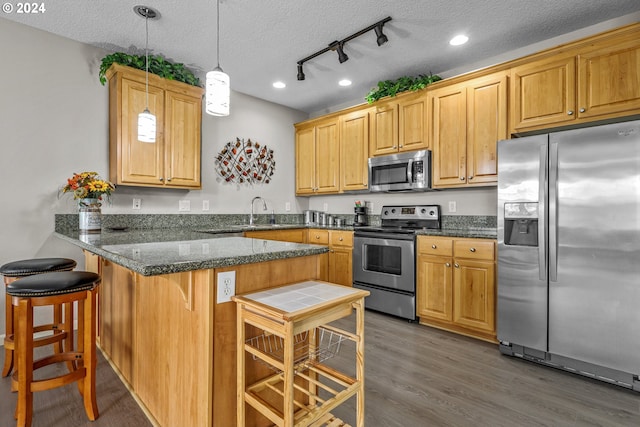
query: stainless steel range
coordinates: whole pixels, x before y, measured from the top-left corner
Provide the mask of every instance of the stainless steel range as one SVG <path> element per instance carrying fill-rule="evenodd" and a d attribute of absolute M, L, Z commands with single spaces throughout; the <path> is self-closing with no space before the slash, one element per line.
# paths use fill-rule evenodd
<path fill-rule="evenodd" d="M 353 266 L 354 287 L 370 291 L 370 296 L 365 298 L 365 307 L 371 309 L 401 317 L 412 321 L 416 320 L 416 308 L 415 251 L 416 231 L 424 228 L 440 229 L 440 205 L 406 205 L 404 206 L 383 206 L 381 214 L 381 226 L 356 227 L 354 235 Z"/>

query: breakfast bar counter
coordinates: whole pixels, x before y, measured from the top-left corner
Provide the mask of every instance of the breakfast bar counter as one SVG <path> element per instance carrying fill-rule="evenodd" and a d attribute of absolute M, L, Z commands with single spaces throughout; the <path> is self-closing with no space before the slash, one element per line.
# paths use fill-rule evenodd
<path fill-rule="evenodd" d="M 154 424 L 161 426 L 236 426 L 236 306 L 230 300 L 231 294 L 247 294 L 302 281 L 320 279 L 321 255 L 328 251 L 328 247 L 239 237 L 229 234 L 214 235 L 191 231 L 166 229 L 160 230 L 105 231 L 99 234 L 80 234 L 76 231 L 59 231 L 54 235 L 83 249 L 85 253 L 85 269 L 99 273 L 103 279 L 99 301 L 98 343 L 103 353 L 132 392 Z M 246 426 L 261 425 L 249 415 Z"/>

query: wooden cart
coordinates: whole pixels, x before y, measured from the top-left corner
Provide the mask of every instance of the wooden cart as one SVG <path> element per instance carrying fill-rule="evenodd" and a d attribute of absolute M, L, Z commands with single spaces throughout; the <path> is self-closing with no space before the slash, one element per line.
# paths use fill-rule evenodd
<path fill-rule="evenodd" d="M 237 304 L 237 376 L 238 386 L 237 426 L 246 427 L 246 403 L 254 408 L 276 426 L 282 427 L 331 426 L 342 426 L 347 425 L 329 412 L 352 396 L 357 394 L 356 427 L 364 427 L 364 297 L 370 293 L 357 289 L 318 281 L 308 281 L 232 298 Z M 355 342 L 355 378 L 322 363 L 339 351 L 346 339 Z M 245 363 L 264 362 L 269 368 L 265 376 L 256 380 L 246 378 Z M 350 315 L 355 311 L 356 320 L 355 333 L 342 330 L 327 324 L 333 321 Z"/>

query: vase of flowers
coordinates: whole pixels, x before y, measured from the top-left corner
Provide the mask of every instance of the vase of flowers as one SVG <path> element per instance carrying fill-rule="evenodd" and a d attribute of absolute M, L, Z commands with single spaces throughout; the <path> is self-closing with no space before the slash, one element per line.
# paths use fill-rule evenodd
<path fill-rule="evenodd" d="M 101 178 L 96 172 L 84 172 L 75 174 L 67 180 L 67 184 L 61 189 L 61 193 L 73 193 L 74 200 L 78 200 L 79 216 L 79 229 L 81 233 L 99 233 L 101 230 L 101 209 L 103 198 L 108 199 L 116 187 L 110 182 Z"/>

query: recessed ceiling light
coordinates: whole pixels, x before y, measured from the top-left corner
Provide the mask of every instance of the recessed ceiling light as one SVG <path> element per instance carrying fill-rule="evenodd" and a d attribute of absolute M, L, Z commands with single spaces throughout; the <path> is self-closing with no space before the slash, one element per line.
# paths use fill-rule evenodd
<path fill-rule="evenodd" d="M 340 86 L 350 86 L 352 83 L 352 81 L 347 79 L 343 79 L 338 82 Z"/>
<path fill-rule="evenodd" d="M 464 35 L 460 34 L 462 35 L 457 35 L 451 39 L 449 43 L 454 46 L 456 46 L 464 44 L 468 41 L 468 37 Z"/>
<path fill-rule="evenodd" d="M 277 81 L 273 83 L 273 87 L 276 88 L 281 89 L 286 87 L 286 84 L 284 82 L 280 81 Z"/>

